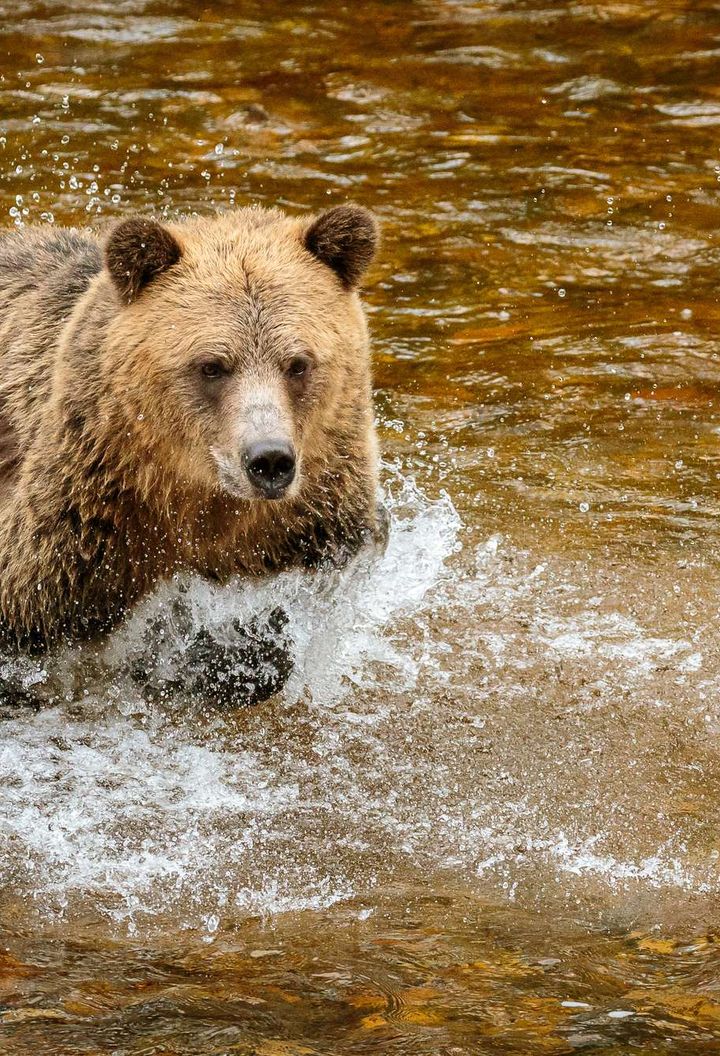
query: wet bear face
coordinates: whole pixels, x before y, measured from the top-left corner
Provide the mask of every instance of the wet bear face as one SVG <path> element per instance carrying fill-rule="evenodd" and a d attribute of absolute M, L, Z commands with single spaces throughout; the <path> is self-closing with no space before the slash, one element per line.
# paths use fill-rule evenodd
<path fill-rule="evenodd" d="M 372 426 L 367 331 L 356 288 L 377 247 L 377 227 L 371 215 L 359 207 L 341 206 L 310 220 L 288 218 L 278 211 L 250 209 L 172 227 L 142 217 L 121 222 L 106 243 L 106 266 L 120 302 L 107 334 L 106 363 L 116 398 L 123 408 L 130 434 L 139 441 L 146 454 L 182 483 L 221 490 L 246 501 L 270 501 L 296 498 L 309 478 L 318 474 L 347 447 L 347 455 Z"/>

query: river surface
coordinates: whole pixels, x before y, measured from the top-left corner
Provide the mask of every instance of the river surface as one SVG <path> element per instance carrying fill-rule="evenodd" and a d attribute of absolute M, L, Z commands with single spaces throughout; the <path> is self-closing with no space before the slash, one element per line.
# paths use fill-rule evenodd
<path fill-rule="evenodd" d="M 64 655 L 24 674 L 62 685 L 61 701 L 39 712 L 5 714 L 0 735 L 0 1052 L 18 1056 L 302 1056 L 720 1052 L 720 359 L 720 5 L 702 0 L 586 3 L 491 0 L 369 0 L 365 4 L 165 0 L 0 0 L 0 214 L 4 224 L 98 224 L 131 211 L 188 212 L 258 202 L 303 212 L 354 199 L 378 212 L 384 249 L 367 282 L 390 543 L 384 556 L 364 556 L 341 575 L 287 576 L 252 590 L 191 582 L 164 587 L 99 655 Z M 285 606 L 297 666 L 286 691 L 259 708 L 233 712 L 177 699 L 150 705 L 127 674 L 144 635 L 183 590 L 194 624 L 220 632 L 234 618 Z"/>

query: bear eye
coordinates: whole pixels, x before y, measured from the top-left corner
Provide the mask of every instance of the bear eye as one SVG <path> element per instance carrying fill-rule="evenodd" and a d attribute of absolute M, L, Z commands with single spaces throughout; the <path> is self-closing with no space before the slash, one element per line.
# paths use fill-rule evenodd
<path fill-rule="evenodd" d="M 222 376 L 225 372 L 225 368 L 223 364 L 217 360 L 205 361 L 201 366 L 201 371 L 204 377 L 211 379 L 216 379 Z"/>
<path fill-rule="evenodd" d="M 303 357 L 296 357 L 290 361 L 290 362 L 286 368 L 285 372 L 288 377 L 296 379 L 304 377 L 308 373 L 310 365 L 309 361 Z"/>

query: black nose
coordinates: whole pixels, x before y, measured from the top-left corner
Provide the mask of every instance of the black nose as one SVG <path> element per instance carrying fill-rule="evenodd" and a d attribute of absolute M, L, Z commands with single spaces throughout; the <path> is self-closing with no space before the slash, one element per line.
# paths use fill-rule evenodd
<path fill-rule="evenodd" d="M 260 441 L 249 446 L 244 455 L 244 465 L 250 482 L 267 498 L 279 498 L 291 484 L 295 476 L 296 466 L 295 454 L 291 446 L 284 440 Z"/>

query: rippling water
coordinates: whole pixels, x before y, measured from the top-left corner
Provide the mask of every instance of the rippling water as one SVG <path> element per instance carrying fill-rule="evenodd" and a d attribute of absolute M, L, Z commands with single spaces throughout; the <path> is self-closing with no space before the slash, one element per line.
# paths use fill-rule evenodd
<path fill-rule="evenodd" d="M 21 1054 L 414 1054 L 720 1052 L 720 843 L 718 572 L 719 388 L 720 7 L 712 3 L 378 0 L 362 5 L 120 0 L 116 3 L 0 0 L 0 212 L 7 223 L 99 223 L 130 211 L 198 212 L 256 201 L 301 212 L 352 199 L 374 208 L 383 223 L 384 249 L 365 293 L 375 339 L 377 401 L 391 533 L 386 554 L 363 557 L 342 575 L 218 589 L 193 581 L 166 585 L 99 654 L 86 650 L 23 669 L 26 679 L 53 685 L 53 706 L 3 718 L 0 754 L 0 1051 Z M 218 711 L 212 700 L 147 702 L 129 672 L 149 628 L 166 619 L 165 650 L 183 647 L 170 613 L 181 595 L 194 625 L 222 636 L 235 618 L 286 608 L 296 668 L 285 693 L 253 711 Z"/>

